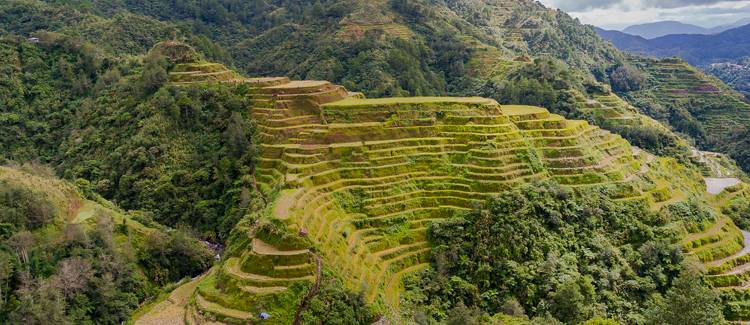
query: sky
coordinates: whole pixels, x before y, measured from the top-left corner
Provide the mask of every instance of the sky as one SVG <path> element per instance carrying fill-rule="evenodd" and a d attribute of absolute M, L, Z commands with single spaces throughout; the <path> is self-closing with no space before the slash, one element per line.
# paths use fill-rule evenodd
<path fill-rule="evenodd" d="M 750 0 L 539 0 L 549 7 L 561 9 L 578 18 L 584 23 L 606 28 L 619 30 L 628 26 L 636 24 L 667 20 L 673 20 L 705 27 L 712 27 L 724 24 L 729 24 L 741 19 L 750 18 Z"/>

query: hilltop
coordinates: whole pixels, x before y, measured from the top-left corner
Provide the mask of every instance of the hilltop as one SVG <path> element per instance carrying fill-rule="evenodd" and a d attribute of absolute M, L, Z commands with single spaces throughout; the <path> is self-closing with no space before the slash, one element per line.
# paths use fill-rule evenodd
<path fill-rule="evenodd" d="M 721 33 L 733 29 L 741 27 L 750 23 L 750 18 L 745 18 L 734 22 L 708 28 L 676 21 L 661 21 L 650 23 L 635 25 L 630 26 L 622 30 L 622 34 L 632 36 L 641 37 L 645 39 L 654 39 L 670 35 L 712 35 Z M 610 31 L 608 32 L 618 33 L 618 31 Z"/>

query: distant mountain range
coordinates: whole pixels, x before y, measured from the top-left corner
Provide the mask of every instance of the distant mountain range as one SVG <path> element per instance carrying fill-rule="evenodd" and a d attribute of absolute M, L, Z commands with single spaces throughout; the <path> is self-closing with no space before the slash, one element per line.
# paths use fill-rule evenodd
<path fill-rule="evenodd" d="M 629 26 L 621 32 L 631 35 L 638 36 L 648 39 L 652 39 L 668 35 L 683 34 L 700 34 L 707 35 L 716 34 L 745 25 L 750 24 L 750 18 L 746 18 L 730 24 L 721 25 L 711 28 L 705 28 L 700 26 L 678 22 L 679 21 L 663 21 L 637 25 Z"/>
<path fill-rule="evenodd" d="M 729 62 L 735 61 L 744 57 L 750 56 L 750 24 L 741 27 L 732 29 L 713 35 L 696 35 L 682 34 L 668 35 L 652 39 L 632 35 L 622 32 L 605 30 L 597 28 L 597 31 L 602 38 L 611 42 L 617 47 L 622 50 L 650 56 L 662 57 L 679 56 L 694 65 L 703 66 L 714 63 Z"/>
<path fill-rule="evenodd" d="M 668 57 L 677 56 L 682 58 L 694 65 L 699 66 L 705 71 L 716 76 L 737 90 L 743 93 L 750 99 L 750 24 L 741 27 L 732 29 L 713 35 L 692 35 L 684 34 L 668 35 L 652 39 L 632 35 L 617 31 L 610 31 L 597 28 L 597 32 L 602 38 L 611 42 L 621 50 L 639 54 L 660 57 Z"/>

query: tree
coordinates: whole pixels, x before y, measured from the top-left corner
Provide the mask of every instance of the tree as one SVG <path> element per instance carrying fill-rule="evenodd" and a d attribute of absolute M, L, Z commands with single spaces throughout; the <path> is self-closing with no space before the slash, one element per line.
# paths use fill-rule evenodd
<path fill-rule="evenodd" d="M 161 284 L 179 280 L 186 276 L 195 276 L 207 269 L 211 262 L 213 255 L 204 244 L 201 243 L 184 230 L 173 230 L 168 235 L 158 232 L 153 232 L 146 237 L 145 248 L 140 254 L 139 259 L 145 266 L 145 270 L 154 282 Z"/>
<path fill-rule="evenodd" d="M 12 256 L 8 253 L 3 250 L 0 250 L 0 309 L 2 309 L 4 302 L 5 293 L 5 288 L 7 285 L 8 279 L 10 279 L 13 274 Z"/>
<path fill-rule="evenodd" d="M 56 278 L 58 286 L 65 296 L 69 298 L 74 294 L 85 288 L 94 274 L 90 263 L 79 257 L 73 257 L 60 262 L 57 268 Z"/>
<path fill-rule="evenodd" d="M 10 323 L 15 324 L 41 325 L 52 324 L 70 324 L 69 320 L 65 317 L 65 300 L 59 289 L 49 281 L 40 279 L 33 279 L 30 275 L 26 274 L 23 278 L 20 286 L 16 293 L 19 300 L 18 308 L 9 314 Z"/>
<path fill-rule="evenodd" d="M 461 301 L 457 306 L 450 311 L 449 316 L 447 320 L 447 325 L 479 325 L 479 323 L 476 319 L 479 315 L 478 311 L 467 307 Z"/>
<path fill-rule="evenodd" d="M 651 305 L 646 312 L 647 324 L 688 325 L 721 324 L 725 321 L 722 312 L 720 297 L 715 291 L 703 284 L 702 280 L 698 271 L 690 268 L 686 268 L 675 281 L 673 286 L 664 297 L 656 296 L 653 300 Z"/>
<path fill-rule="evenodd" d="M 578 280 L 571 280 L 564 283 L 559 287 L 557 291 L 552 294 L 552 299 L 551 312 L 556 318 L 564 322 L 577 324 L 591 317 L 591 307 L 595 298 L 595 289 L 592 283 L 592 279 L 588 277 L 584 277 Z"/>
<path fill-rule="evenodd" d="M 227 146 L 230 151 L 235 158 L 239 158 L 249 149 L 251 142 L 251 129 L 246 119 L 239 112 L 233 112 L 231 116 L 226 130 L 224 134 Z"/>
<path fill-rule="evenodd" d="M 145 95 L 150 95 L 160 88 L 168 79 L 167 67 L 168 63 L 165 57 L 160 55 L 148 55 L 144 61 L 144 67 L 140 78 L 141 88 Z"/>
<path fill-rule="evenodd" d="M 610 76 L 610 79 L 613 89 L 618 92 L 623 92 L 636 91 L 642 88 L 645 81 L 645 77 L 641 71 L 631 65 L 625 64 L 626 65 L 621 65 L 614 70 Z"/>
<path fill-rule="evenodd" d="M 8 239 L 7 244 L 15 250 L 18 261 L 26 264 L 29 260 L 29 251 L 33 246 L 35 241 L 33 236 L 30 232 L 26 231 L 22 231 L 13 235 L 12 237 Z"/>
<path fill-rule="evenodd" d="M 520 317 L 527 316 L 523 307 L 516 298 L 510 298 L 505 301 L 501 307 L 501 310 L 504 314 L 512 316 Z"/>
<path fill-rule="evenodd" d="M 318 293 L 309 301 L 308 306 L 301 314 L 302 324 L 348 324 L 358 324 L 367 325 L 372 324 L 374 320 L 373 313 L 367 303 L 363 294 L 358 294 L 345 290 L 343 284 L 338 279 L 331 277 L 327 277 L 323 279 L 321 287 Z"/>

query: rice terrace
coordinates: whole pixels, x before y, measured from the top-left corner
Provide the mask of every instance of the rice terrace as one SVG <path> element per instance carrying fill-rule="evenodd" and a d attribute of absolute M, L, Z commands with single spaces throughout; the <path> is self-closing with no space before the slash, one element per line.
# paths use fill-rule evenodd
<path fill-rule="evenodd" d="M 398 0 L 126 0 L 0 0 L 0 324 L 196 325 L 200 324 L 353 325 L 709 325 L 750 324 L 750 69 L 750 1 Z"/>

